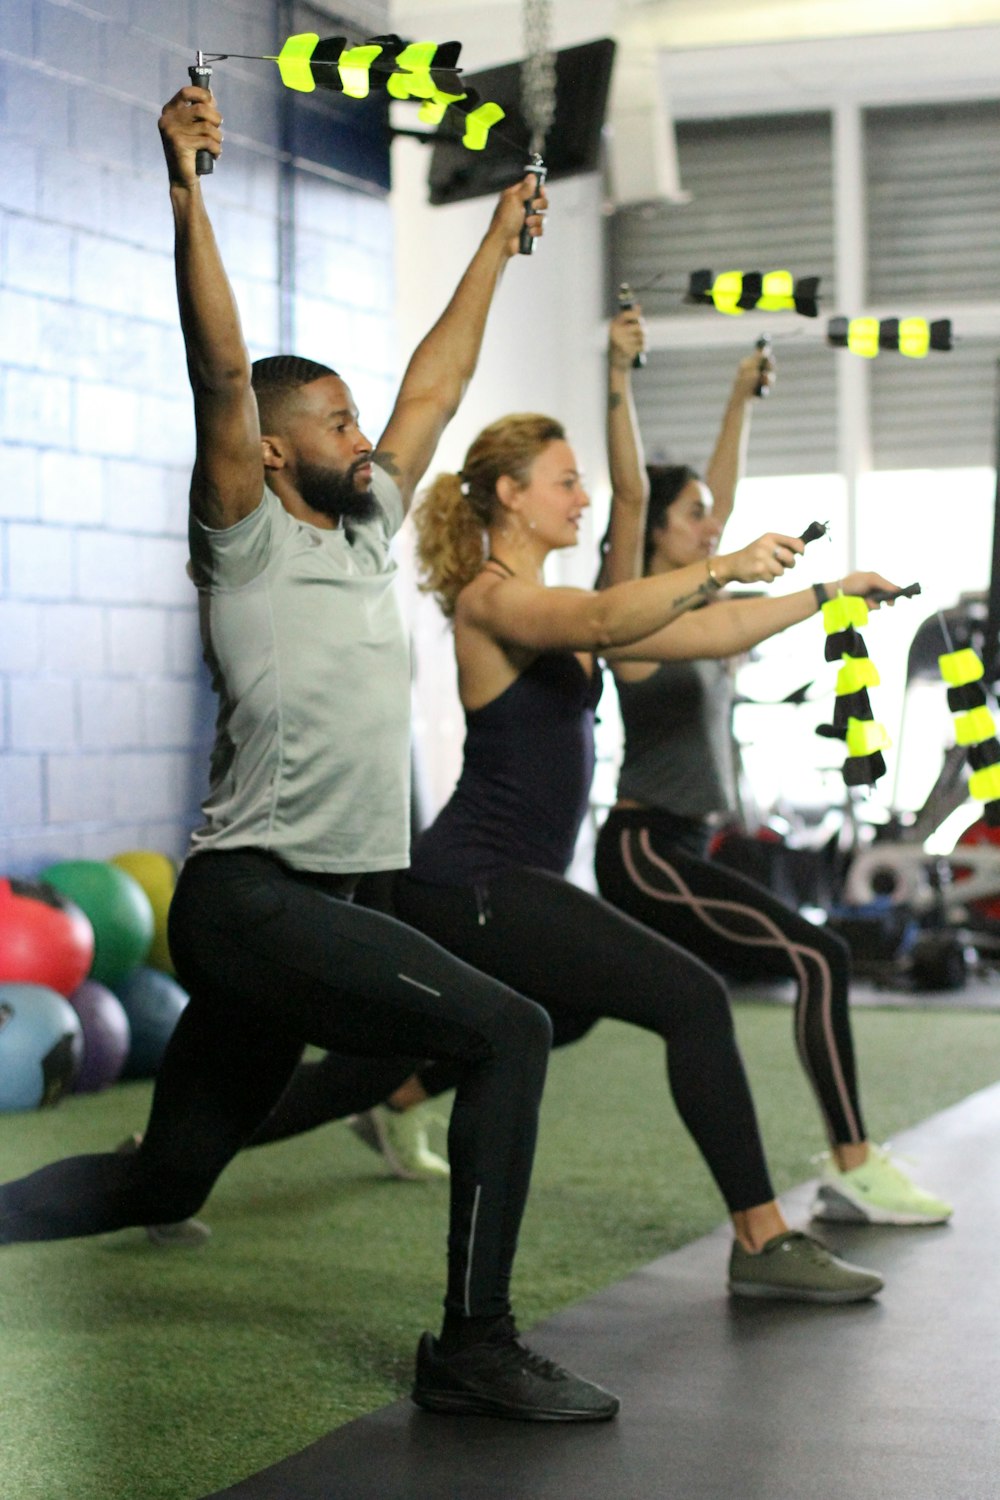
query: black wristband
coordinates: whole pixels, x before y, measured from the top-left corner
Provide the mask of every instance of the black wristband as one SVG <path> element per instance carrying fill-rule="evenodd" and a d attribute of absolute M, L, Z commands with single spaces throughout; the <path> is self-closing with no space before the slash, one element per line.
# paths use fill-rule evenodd
<path fill-rule="evenodd" d="M 829 593 L 824 583 L 814 583 L 812 586 L 817 602 L 817 607 L 821 610 L 823 605 L 829 601 Z"/>

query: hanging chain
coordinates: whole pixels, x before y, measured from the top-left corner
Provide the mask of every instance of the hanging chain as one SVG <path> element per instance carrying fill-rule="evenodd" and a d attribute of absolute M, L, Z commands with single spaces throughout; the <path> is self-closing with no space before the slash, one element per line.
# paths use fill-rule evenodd
<path fill-rule="evenodd" d="M 521 70 L 521 99 L 523 115 L 531 133 L 529 150 L 531 154 L 543 155 L 545 139 L 551 127 L 555 113 L 556 91 L 555 57 L 551 47 L 552 0 L 523 0 L 523 34 L 525 58 Z"/>

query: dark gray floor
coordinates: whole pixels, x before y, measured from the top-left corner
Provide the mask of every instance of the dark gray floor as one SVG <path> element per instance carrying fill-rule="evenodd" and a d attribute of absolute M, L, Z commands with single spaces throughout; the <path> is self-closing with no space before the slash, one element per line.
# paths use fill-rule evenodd
<path fill-rule="evenodd" d="M 539 1326 L 530 1339 L 536 1347 L 617 1390 L 624 1404 L 618 1421 L 593 1427 L 552 1427 L 424 1414 L 405 1401 L 335 1431 L 305 1451 L 209 1500 L 500 1500 L 850 1500 L 997 1500 L 1000 1495 L 1000 1084 L 933 1118 L 895 1143 L 919 1159 L 919 1176 L 955 1201 L 955 1222 L 942 1229 L 903 1230 L 824 1227 L 824 1236 L 843 1253 L 886 1274 L 887 1287 L 878 1301 L 846 1308 L 730 1304 L 723 1289 L 729 1234 L 723 1228 Z M 783 1200 L 792 1221 L 802 1223 L 812 1192 L 804 1187 Z"/>

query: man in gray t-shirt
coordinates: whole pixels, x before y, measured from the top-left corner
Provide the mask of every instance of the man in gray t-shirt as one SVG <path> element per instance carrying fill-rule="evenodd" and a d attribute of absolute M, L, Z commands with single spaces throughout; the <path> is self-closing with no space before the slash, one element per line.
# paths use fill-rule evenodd
<path fill-rule="evenodd" d="M 97 1233 L 134 1224 L 176 1223 L 198 1210 L 219 1174 L 277 1104 L 307 1042 L 329 1049 L 330 1117 L 368 1109 L 391 1093 L 423 1058 L 447 1058 L 462 1069 L 449 1134 L 451 1209 L 445 1318 L 440 1337 L 422 1336 L 413 1398 L 427 1410 L 585 1422 L 615 1415 L 617 1398 L 532 1353 L 519 1342 L 508 1299 L 511 1269 L 530 1173 L 552 1026 L 543 1009 L 468 967 L 405 925 L 349 901 L 358 875 L 407 863 L 409 655 L 392 594 L 388 544 L 473 371 L 494 289 L 525 224 L 537 236 L 542 219 L 526 210 L 533 179 L 507 190 L 450 304 L 411 358 L 378 452 L 363 434 L 349 387 L 331 368 L 285 355 L 249 363 L 234 299 L 212 232 L 195 166 L 198 149 L 219 155 L 221 118 L 208 91 L 189 86 L 167 103 L 159 121 L 170 181 L 180 315 L 195 406 L 197 449 L 191 485 L 191 554 L 206 649 L 220 703 L 209 796 L 170 910 L 170 941 L 177 972 L 191 994 L 161 1065 L 149 1126 L 136 1153 L 70 1158 L 0 1188 L 0 1243 Z"/>

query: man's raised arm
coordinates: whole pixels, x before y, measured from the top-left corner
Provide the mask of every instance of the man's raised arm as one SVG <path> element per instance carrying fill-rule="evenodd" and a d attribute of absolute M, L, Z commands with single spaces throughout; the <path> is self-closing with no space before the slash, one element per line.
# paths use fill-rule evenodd
<path fill-rule="evenodd" d="M 189 499 L 194 516 L 210 527 L 227 528 L 258 507 L 263 490 L 263 468 L 257 407 L 250 381 L 250 363 L 232 290 L 223 266 L 194 166 L 197 149 L 207 148 L 214 157 L 221 154 L 221 117 L 208 90 L 185 86 L 164 107 L 158 122 L 168 170 L 175 227 L 175 259 L 179 312 L 194 400 L 197 446 Z"/>
<path fill-rule="evenodd" d="M 520 232 L 526 221 L 533 238 L 542 234 L 541 213 L 548 204 L 543 192 L 537 192 L 533 175 L 502 193 L 487 232 L 443 314 L 415 350 L 409 362 L 391 417 L 374 454 L 375 461 L 395 477 L 407 507 L 433 455 L 443 430 L 456 411 L 476 366 L 489 309 L 504 266 L 517 252 Z M 525 221 L 524 204 L 534 196 L 537 210 Z"/>

